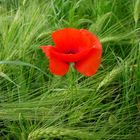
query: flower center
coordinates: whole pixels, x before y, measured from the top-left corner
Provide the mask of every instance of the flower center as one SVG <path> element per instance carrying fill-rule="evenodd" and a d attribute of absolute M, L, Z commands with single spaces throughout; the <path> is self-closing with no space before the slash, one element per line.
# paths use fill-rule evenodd
<path fill-rule="evenodd" d="M 65 50 L 64 53 L 67 54 L 75 54 L 79 51 L 78 50 L 72 49 L 67 49 L 69 50 Z"/>

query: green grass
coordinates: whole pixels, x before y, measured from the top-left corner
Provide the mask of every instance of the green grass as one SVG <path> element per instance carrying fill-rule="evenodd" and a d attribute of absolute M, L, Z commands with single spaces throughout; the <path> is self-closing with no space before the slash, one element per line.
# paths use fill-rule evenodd
<path fill-rule="evenodd" d="M 24 0 L 0 0 L 0 140 L 39 140 L 43 139 L 50 140 L 56 139 L 71 140 L 129 140 L 138 140 L 140 136 L 140 48 L 140 0 L 51 0 L 36 0 L 32 1 Z M 101 41 L 103 48 L 103 54 L 100 68 L 96 75 L 91 77 L 85 77 L 71 69 L 67 75 L 63 77 L 54 76 L 49 72 L 48 65 L 48 61 L 38 46 L 52 44 L 51 32 L 64 27 L 85 28 L 97 34 Z"/>

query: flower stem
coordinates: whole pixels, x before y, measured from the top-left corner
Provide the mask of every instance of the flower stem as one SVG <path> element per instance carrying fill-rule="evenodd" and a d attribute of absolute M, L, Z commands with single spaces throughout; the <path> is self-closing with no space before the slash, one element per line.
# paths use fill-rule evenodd
<path fill-rule="evenodd" d="M 68 78 L 69 78 L 69 84 L 70 82 L 69 88 L 73 91 L 74 89 L 75 91 L 77 87 L 76 80 L 76 75 L 74 67 L 73 69 L 73 64 L 71 64 L 70 67 L 70 73 L 69 71 L 70 74 Z"/>

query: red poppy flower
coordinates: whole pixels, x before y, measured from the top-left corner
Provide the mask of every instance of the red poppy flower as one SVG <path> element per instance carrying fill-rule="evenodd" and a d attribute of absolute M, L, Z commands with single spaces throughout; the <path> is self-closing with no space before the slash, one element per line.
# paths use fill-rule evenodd
<path fill-rule="evenodd" d="M 64 29 L 58 30 L 52 33 L 52 37 L 54 41 L 55 45 L 56 46 L 43 46 L 41 47 L 46 56 L 49 58 L 49 63 L 50 70 L 53 74 L 62 76 L 66 74 L 68 72 L 69 66 L 70 63 L 74 63 L 74 66 L 77 71 L 86 76 L 90 76 L 94 75 L 99 67 L 100 63 L 101 56 L 102 52 L 102 47 L 97 37 L 93 34 L 87 30 L 83 29 L 77 30 L 79 29 L 70 28 L 66 28 Z"/>

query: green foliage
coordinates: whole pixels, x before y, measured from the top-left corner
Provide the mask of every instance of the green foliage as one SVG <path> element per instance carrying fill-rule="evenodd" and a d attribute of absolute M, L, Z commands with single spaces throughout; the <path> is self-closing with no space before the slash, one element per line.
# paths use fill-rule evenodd
<path fill-rule="evenodd" d="M 138 140 L 140 136 L 140 71 L 140 20 L 139 15 L 140 0 L 122 0 L 99 0 L 36 0 L 32 1 L 24 0 L 0 0 L 0 129 L 0 139 L 5 140 L 24 140 L 57 139 L 72 140 L 76 139 L 83 140 L 118 140 L 122 139 L 131 140 Z M 48 61 L 38 46 L 52 44 L 51 32 L 57 29 L 66 27 L 86 28 L 98 35 L 101 41 L 103 48 L 103 54 L 101 66 L 96 75 L 91 77 L 85 77 L 72 70 L 64 77 L 55 76 L 50 73 L 48 67 Z"/>

